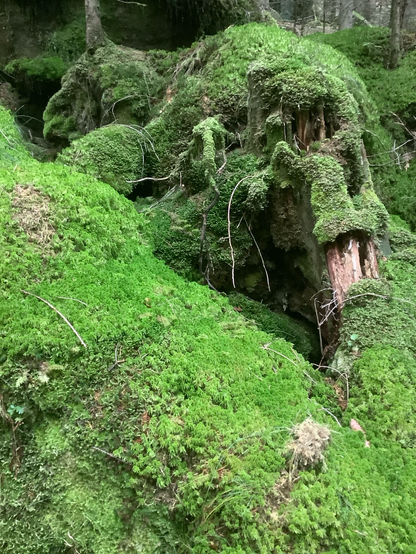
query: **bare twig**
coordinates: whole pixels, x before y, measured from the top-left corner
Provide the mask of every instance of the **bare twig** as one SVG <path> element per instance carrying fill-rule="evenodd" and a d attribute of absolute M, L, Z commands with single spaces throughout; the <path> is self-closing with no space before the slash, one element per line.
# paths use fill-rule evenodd
<path fill-rule="evenodd" d="M 92 449 L 93 450 L 100 452 L 108 456 L 117 461 L 127 464 L 129 464 L 130 463 L 118 457 L 113 455 L 113 454 L 102 449 L 94 446 Z"/>
<path fill-rule="evenodd" d="M 126 359 L 120 360 L 118 360 L 118 344 L 117 342 L 115 349 L 115 361 L 108 369 L 110 372 L 116 366 L 126 361 Z M 120 351 L 119 353 L 121 354 L 122 347 L 120 347 Z"/>
<path fill-rule="evenodd" d="M 321 328 L 322 323 L 321 323 L 318 312 L 316 304 L 318 299 L 314 298 L 314 306 L 316 317 L 318 328 L 320 344 L 321 355 L 323 355 L 323 344 Z"/>
<path fill-rule="evenodd" d="M 168 176 L 163 178 L 161 178 L 145 177 L 137 180 L 129 181 L 125 181 L 128 183 L 133 183 L 133 184 L 149 180 L 156 181 L 163 181 L 167 180 L 171 178 L 171 175 Z"/>
<path fill-rule="evenodd" d="M 248 230 L 258 251 L 262 264 L 266 277 L 267 284 L 268 288 L 268 291 L 271 292 L 270 282 L 269 277 L 267 270 L 261 251 L 252 231 L 246 220 L 245 216 L 243 216 Z"/>
<path fill-rule="evenodd" d="M 324 411 L 334 418 L 337 423 L 340 426 L 338 427 L 342 427 L 342 426 L 339 421 L 333 413 L 329 410 L 322 406 L 320 410 L 317 411 L 319 411 L 323 410 Z"/>
<path fill-rule="evenodd" d="M 73 298 L 69 297 L 65 297 L 60 296 L 56 297 L 59 299 L 63 299 L 75 301 L 80 303 L 86 306 L 88 306 L 88 304 L 80 300 Z"/>
<path fill-rule="evenodd" d="M 80 335 L 79 334 L 73 326 L 63 314 L 56 308 L 50 303 L 46 300 L 30 292 L 21 289 L 21 292 L 28 295 L 32 296 L 38 299 L 46 304 L 56 312 L 64 320 L 74 333 L 85 348 L 87 348 L 87 346 Z"/>
<path fill-rule="evenodd" d="M 207 218 L 209 213 L 216 204 L 219 202 L 220 192 L 214 180 L 214 188 L 215 194 L 214 198 L 209 205 L 203 214 L 202 218 L 203 218 L 200 237 L 200 242 L 199 265 L 200 274 L 206 276 L 206 272 L 203 272 L 202 268 L 203 260 L 203 247 L 205 242 L 206 236 Z"/>
<path fill-rule="evenodd" d="M 249 175 L 240 180 L 234 188 L 231 194 L 230 199 L 228 205 L 227 220 L 228 218 L 228 237 L 230 248 L 232 263 L 232 279 L 233 287 L 236 288 L 235 283 L 235 264 L 234 251 L 232 246 L 231 233 L 231 219 L 230 221 L 232 199 L 235 193 L 240 184 L 247 179 L 253 177 L 253 175 Z"/>
<path fill-rule="evenodd" d="M 285 355 L 273 349 L 269 348 L 269 344 L 271 343 L 269 343 L 261 347 L 262 349 L 268 351 L 272 352 L 284 358 L 288 361 L 290 362 L 297 367 L 297 363 L 295 362 Z"/>

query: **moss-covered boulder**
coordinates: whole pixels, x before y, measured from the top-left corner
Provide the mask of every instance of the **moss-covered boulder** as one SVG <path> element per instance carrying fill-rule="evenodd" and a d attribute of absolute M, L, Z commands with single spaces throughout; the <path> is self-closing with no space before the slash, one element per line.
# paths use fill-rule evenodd
<path fill-rule="evenodd" d="M 145 174 L 156 179 L 154 193 L 161 196 L 170 188 L 181 187 L 182 194 L 168 198 L 159 215 L 149 215 L 154 231 L 155 251 L 177 270 L 184 271 L 184 265 L 191 266 L 213 286 L 222 290 L 238 289 L 244 293 L 294 310 L 314 322 L 316 315 L 311 298 L 328 285 L 326 252 L 338 238 L 344 243 L 352 232 L 360 235 L 360 244 L 379 240 L 385 233 L 387 212 L 375 193 L 363 140 L 366 128 L 377 128 L 377 112 L 357 71 L 347 58 L 333 49 L 297 37 L 275 26 L 251 24 L 232 28 L 204 40 L 182 54 L 166 97 L 158 113 L 146 127 L 153 140 L 155 150 L 146 153 Z"/>
<path fill-rule="evenodd" d="M 45 127 L 45 137 L 71 141 L 103 125 L 113 122 L 143 125 L 147 123 L 152 106 L 160 95 L 164 81 L 147 61 L 146 53 L 115 45 L 110 42 L 105 46 L 98 49 L 92 54 L 86 53 L 71 67 L 62 80 L 62 89 L 52 97 L 44 113 Z"/>
<path fill-rule="evenodd" d="M 150 137 L 139 126 L 114 124 L 94 130 L 84 137 L 76 140 L 58 156 L 57 162 L 73 167 L 78 171 L 92 175 L 98 179 L 109 184 L 118 192 L 127 196 L 133 191 L 133 181 L 139 179 L 143 174 L 145 152 L 153 147 Z"/>

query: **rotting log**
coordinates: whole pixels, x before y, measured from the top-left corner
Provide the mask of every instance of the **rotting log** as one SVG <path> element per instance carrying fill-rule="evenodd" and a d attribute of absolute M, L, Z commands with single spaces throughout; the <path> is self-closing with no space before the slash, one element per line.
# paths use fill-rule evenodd
<path fill-rule="evenodd" d="M 376 252 L 376 248 L 373 240 L 368 237 L 359 237 L 352 234 L 349 234 L 339 237 L 333 242 L 327 245 L 326 250 L 326 257 L 328 270 L 332 286 L 336 297 L 338 309 L 343 307 L 349 287 L 363 278 L 379 278 L 379 273 Z"/>

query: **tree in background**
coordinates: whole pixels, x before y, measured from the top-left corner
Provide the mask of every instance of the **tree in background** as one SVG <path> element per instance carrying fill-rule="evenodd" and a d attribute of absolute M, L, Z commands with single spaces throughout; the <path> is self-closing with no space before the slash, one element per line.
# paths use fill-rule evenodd
<path fill-rule="evenodd" d="M 339 13 L 339 30 L 342 30 L 352 28 L 353 22 L 354 0 L 342 0 L 340 4 Z"/>
<path fill-rule="evenodd" d="M 401 31 L 408 2 L 407 0 L 391 0 L 390 25 L 391 32 L 390 41 L 390 53 L 387 65 L 389 69 L 394 69 L 398 66 L 400 57 L 401 47 Z"/>
<path fill-rule="evenodd" d="M 86 39 L 87 51 L 93 51 L 104 45 L 106 40 L 101 21 L 100 10 L 100 0 L 85 0 L 86 29 Z"/>

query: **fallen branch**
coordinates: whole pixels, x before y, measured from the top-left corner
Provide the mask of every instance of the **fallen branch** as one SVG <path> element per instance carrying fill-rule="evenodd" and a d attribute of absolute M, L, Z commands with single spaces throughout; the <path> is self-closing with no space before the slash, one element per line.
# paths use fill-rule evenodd
<path fill-rule="evenodd" d="M 118 360 L 118 344 L 117 342 L 115 349 L 115 362 L 108 368 L 108 372 L 112 370 L 118 365 L 125 362 L 126 360 L 127 359 Z M 120 347 L 120 355 L 121 353 L 122 347 Z"/>
<path fill-rule="evenodd" d="M 84 302 L 80 300 L 74 298 L 68 297 L 63 297 L 59 296 L 56 298 L 61 299 L 63 299 L 75 301 L 80 303 L 88 307 L 88 306 L 89 305 Z"/>
<path fill-rule="evenodd" d="M 232 246 L 231 233 L 231 219 L 230 221 L 232 199 L 235 193 L 240 184 L 247 179 L 253 177 L 253 175 L 249 175 L 240 180 L 234 188 L 231 194 L 230 199 L 228 205 L 227 217 L 228 223 L 228 237 L 230 248 L 232 263 L 232 279 L 233 287 L 236 288 L 235 283 L 235 264 L 234 251 Z"/>
<path fill-rule="evenodd" d="M 130 181 L 126 181 L 127 183 L 132 184 L 150 180 L 155 181 L 163 181 L 167 180 L 171 178 L 171 175 L 168 176 L 163 178 L 161 178 L 145 177 L 138 180 Z"/>
<path fill-rule="evenodd" d="M 269 292 L 271 292 L 269 277 L 265 263 L 261 252 L 257 242 L 246 220 L 245 216 L 243 216 L 248 230 L 258 251 L 262 264 L 265 273 Z"/>
<path fill-rule="evenodd" d="M 80 335 L 64 315 L 56 308 L 50 303 L 44 299 L 30 292 L 21 289 L 21 292 L 28 295 L 32 296 L 38 299 L 46 304 L 56 312 L 64 320 L 74 333 L 85 348 L 87 348 L 87 346 Z"/>
<path fill-rule="evenodd" d="M 130 463 L 118 457 L 113 455 L 113 454 L 102 449 L 94 446 L 92 449 L 93 450 L 100 452 L 110 457 L 115 460 L 126 464 L 130 464 Z"/>
<path fill-rule="evenodd" d="M 203 272 L 202 268 L 203 258 L 203 248 L 205 240 L 206 235 L 207 219 L 209 213 L 218 202 L 220 196 L 220 192 L 214 180 L 214 188 L 215 194 L 214 198 L 207 208 L 203 214 L 203 221 L 201 229 L 200 242 L 199 265 L 200 274 L 206 277 L 206 272 Z"/>

